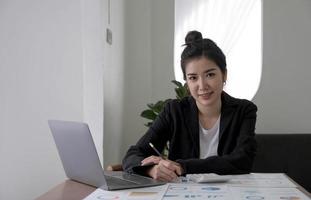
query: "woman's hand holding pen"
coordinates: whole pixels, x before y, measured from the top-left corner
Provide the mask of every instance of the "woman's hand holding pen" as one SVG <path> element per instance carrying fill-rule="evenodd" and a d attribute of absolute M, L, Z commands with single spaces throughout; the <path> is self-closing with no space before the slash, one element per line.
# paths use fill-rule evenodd
<path fill-rule="evenodd" d="M 163 158 L 159 156 L 150 156 L 141 161 L 141 164 L 142 166 L 147 165 L 151 163 L 155 164 L 159 164 L 159 163 Z"/>
<path fill-rule="evenodd" d="M 182 174 L 183 170 L 180 164 L 170 160 L 164 159 L 160 152 L 156 149 L 154 145 L 150 142 L 149 145 L 158 155 L 159 156 L 150 156 L 141 161 L 141 165 L 144 166 L 150 164 L 155 164 L 151 168 L 146 171 L 147 175 L 148 175 L 154 179 L 164 181 L 172 181 Z"/>
<path fill-rule="evenodd" d="M 147 175 L 148 175 L 154 179 L 164 181 L 173 181 L 179 176 L 182 174 L 182 169 L 180 165 L 180 164 L 170 160 L 166 160 L 160 157 L 156 156 L 150 156 L 146 158 L 141 162 L 142 166 L 143 166 L 151 163 L 156 164 L 150 168 L 150 169 L 146 171 Z"/>

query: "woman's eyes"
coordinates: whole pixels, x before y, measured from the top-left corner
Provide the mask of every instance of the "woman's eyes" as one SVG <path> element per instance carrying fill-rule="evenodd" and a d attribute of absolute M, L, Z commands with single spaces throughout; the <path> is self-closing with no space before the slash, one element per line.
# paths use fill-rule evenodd
<path fill-rule="evenodd" d="M 213 73 L 208 73 L 205 75 L 207 78 L 211 78 L 215 76 L 217 74 Z M 197 76 L 188 76 L 188 79 L 192 81 L 194 81 L 198 79 Z"/>
<path fill-rule="evenodd" d="M 198 79 L 197 78 L 196 76 L 189 76 L 188 79 L 193 81 L 194 80 Z"/>
<path fill-rule="evenodd" d="M 211 77 L 215 76 L 215 73 L 208 73 L 207 72 L 206 77 Z"/>

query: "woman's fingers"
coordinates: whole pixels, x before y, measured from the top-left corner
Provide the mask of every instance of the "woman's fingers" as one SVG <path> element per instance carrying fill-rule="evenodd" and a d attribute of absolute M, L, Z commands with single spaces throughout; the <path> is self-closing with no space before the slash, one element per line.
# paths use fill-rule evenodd
<path fill-rule="evenodd" d="M 163 165 L 159 165 L 159 164 L 154 166 L 149 170 L 148 175 L 157 180 L 166 181 L 172 181 L 176 179 L 177 177 L 177 176 L 174 171 L 171 170 L 167 168 Z"/>
<path fill-rule="evenodd" d="M 141 165 L 144 166 L 150 164 L 156 164 L 159 169 L 156 170 L 155 172 L 156 172 L 155 176 L 158 178 L 164 178 L 166 181 L 174 179 L 178 176 L 176 175 L 180 175 L 184 172 L 183 171 L 180 165 L 180 164 L 170 160 L 165 160 L 160 157 L 156 156 L 150 156 L 141 161 Z"/>
<path fill-rule="evenodd" d="M 155 156 L 150 156 L 141 161 L 141 165 L 143 166 L 151 163 L 156 164 L 158 164 L 162 159 L 161 157 Z"/>
<path fill-rule="evenodd" d="M 158 168 L 162 177 L 164 177 L 167 181 L 171 181 L 176 179 L 177 177 L 176 173 L 172 170 L 163 165 L 157 165 L 159 166 Z"/>
<path fill-rule="evenodd" d="M 164 166 L 170 170 L 175 172 L 177 175 L 181 175 L 182 173 L 182 169 L 180 165 L 180 164 L 170 160 L 161 160 L 159 164 Z"/>

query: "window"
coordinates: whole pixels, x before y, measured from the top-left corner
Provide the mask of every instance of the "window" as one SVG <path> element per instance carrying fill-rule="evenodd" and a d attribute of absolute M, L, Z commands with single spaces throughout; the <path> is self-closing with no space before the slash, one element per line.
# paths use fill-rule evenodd
<path fill-rule="evenodd" d="M 174 53 L 174 68 L 176 80 L 183 82 L 182 72 L 180 68 L 180 56 L 183 49 L 184 39 L 188 31 L 197 30 L 201 32 L 204 38 L 211 38 L 221 48 L 226 56 L 228 75 L 227 83 L 224 89 L 231 95 L 240 98 L 252 99 L 256 93 L 259 87 L 261 77 L 262 61 L 262 39 L 261 35 L 262 31 L 261 20 L 261 0 L 195 0 L 191 1 L 187 0 L 175 0 L 175 30 Z"/>

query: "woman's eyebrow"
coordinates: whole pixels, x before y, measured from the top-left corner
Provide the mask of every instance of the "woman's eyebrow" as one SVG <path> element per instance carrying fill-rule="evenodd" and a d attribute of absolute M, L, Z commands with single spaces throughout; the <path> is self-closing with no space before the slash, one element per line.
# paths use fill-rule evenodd
<path fill-rule="evenodd" d="M 212 71 L 216 70 L 216 68 L 212 68 L 210 69 L 209 69 L 205 71 L 204 72 L 204 73 L 208 73 Z"/>
<path fill-rule="evenodd" d="M 213 68 L 209 69 L 205 71 L 204 72 L 204 73 L 208 73 L 212 71 L 215 71 L 216 69 L 217 68 Z M 197 75 L 197 73 L 188 73 L 187 76 L 190 76 Z"/>
<path fill-rule="evenodd" d="M 188 73 L 187 76 L 191 76 L 198 75 L 196 73 Z"/>

